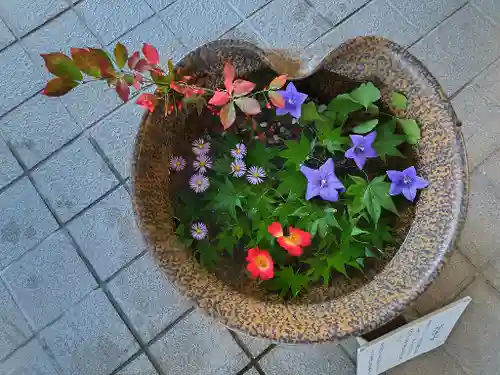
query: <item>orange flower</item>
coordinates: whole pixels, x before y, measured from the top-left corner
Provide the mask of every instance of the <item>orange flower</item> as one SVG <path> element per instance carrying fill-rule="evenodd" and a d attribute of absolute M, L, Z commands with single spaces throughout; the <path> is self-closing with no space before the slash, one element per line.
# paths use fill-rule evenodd
<path fill-rule="evenodd" d="M 282 227 L 280 223 L 275 222 L 268 226 L 268 232 L 274 237 L 278 239 L 278 243 L 292 256 L 298 256 L 302 255 L 303 251 L 302 247 L 311 245 L 311 234 L 297 228 L 289 227 L 289 236 L 284 236 Z"/>
<path fill-rule="evenodd" d="M 255 279 L 259 277 L 263 280 L 271 279 L 274 275 L 274 264 L 273 260 L 267 250 L 261 250 L 257 247 L 248 250 L 248 254 L 245 260 L 248 262 L 247 269 L 251 274 L 252 278 Z"/>

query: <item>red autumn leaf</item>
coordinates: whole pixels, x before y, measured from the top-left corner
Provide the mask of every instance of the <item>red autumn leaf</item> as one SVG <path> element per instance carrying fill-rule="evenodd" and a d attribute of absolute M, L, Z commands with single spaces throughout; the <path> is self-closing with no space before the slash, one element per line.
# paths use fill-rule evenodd
<path fill-rule="evenodd" d="M 208 104 L 218 106 L 222 106 L 228 103 L 230 99 L 230 97 L 228 93 L 224 91 L 216 91 L 213 96 L 209 101 Z"/>
<path fill-rule="evenodd" d="M 142 73 L 148 71 L 152 69 L 152 65 L 151 65 L 144 59 L 140 59 L 135 66 L 135 70 Z"/>
<path fill-rule="evenodd" d="M 236 113 L 234 105 L 231 101 L 230 103 L 226 104 L 221 110 L 219 116 L 224 129 L 228 129 L 234 122 L 236 117 Z"/>
<path fill-rule="evenodd" d="M 240 97 L 242 98 L 237 98 L 235 101 L 236 104 L 245 114 L 250 115 L 255 115 L 261 112 L 260 104 L 259 103 L 256 99 L 252 98 L 244 97 Z"/>
<path fill-rule="evenodd" d="M 134 73 L 133 75 L 134 77 L 133 85 L 136 90 L 139 90 L 143 81 L 143 77 L 139 74 L 135 72 Z"/>
<path fill-rule="evenodd" d="M 87 49 L 77 48 L 71 48 L 70 51 L 72 59 L 77 68 L 89 75 L 93 77 L 100 77 L 100 72 L 99 61 L 94 54 Z"/>
<path fill-rule="evenodd" d="M 273 105 L 278 108 L 283 108 L 285 105 L 284 99 L 282 95 L 276 92 L 271 91 L 270 93 L 269 91 L 269 98 Z"/>
<path fill-rule="evenodd" d="M 78 82 L 58 77 L 50 80 L 42 91 L 43 95 L 54 97 L 62 96 L 78 85 Z"/>
<path fill-rule="evenodd" d="M 136 102 L 139 105 L 146 109 L 150 112 L 153 112 L 155 108 L 157 102 L 157 98 L 152 94 L 148 93 L 142 93 L 138 98 Z"/>
<path fill-rule="evenodd" d="M 134 69 L 135 68 L 137 64 L 140 59 L 140 56 L 138 51 L 136 51 L 129 57 L 127 62 L 130 69 Z"/>
<path fill-rule="evenodd" d="M 226 62 L 224 66 L 224 85 L 229 95 L 231 95 L 233 90 L 233 85 L 232 85 L 236 75 L 236 72 L 234 67 L 230 62 Z"/>
<path fill-rule="evenodd" d="M 62 53 L 56 52 L 57 53 L 41 54 L 41 56 L 45 62 L 47 68 L 49 72 L 59 77 L 69 79 L 67 80 L 79 81 L 83 79 L 82 73 L 76 66 L 72 60 L 69 57 Z"/>
<path fill-rule="evenodd" d="M 233 82 L 233 94 L 236 96 L 240 96 L 245 95 L 251 92 L 252 92 L 256 85 L 252 82 L 244 80 L 238 79 Z"/>
<path fill-rule="evenodd" d="M 117 81 L 116 86 L 116 91 L 120 98 L 125 102 L 127 102 L 129 98 L 130 90 L 130 89 L 127 83 L 124 79 L 121 79 Z"/>
<path fill-rule="evenodd" d="M 285 84 L 287 80 L 287 75 L 280 75 L 272 80 L 269 85 L 269 89 L 274 90 L 276 90 L 282 88 Z"/>
<path fill-rule="evenodd" d="M 146 43 L 143 46 L 142 51 L 148 62 L 149 63 L 153 65 L 158 65 L 160 61 L 159 56 L 159 54 L 156 48 L 150 44 Z"/>
<path fill-rule="evenodd" d="M 115 59 L 117 64 L 120 69 L 124 67 L 127 61 L 128 57 L 128 52 L 126 47 L 122 44 L 118 42 L 115 47 L 114 49 L 114 53 Z"/>

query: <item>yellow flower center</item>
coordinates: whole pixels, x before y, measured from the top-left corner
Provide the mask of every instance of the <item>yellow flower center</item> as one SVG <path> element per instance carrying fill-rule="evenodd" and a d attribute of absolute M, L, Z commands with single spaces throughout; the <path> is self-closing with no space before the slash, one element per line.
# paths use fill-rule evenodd
<path fill-rule="evenodd" d="M 201 234 L 202 232 L 200 228 L 199 227 L 195 229 L 195 231 L 197 234 Z"/>
<path fill-rule="evenodd" d="M 200 161 L 199 163 L 200 167 L 204 167 L 205 166 L 205 162 L 204 161 Z"/>
<path fill-rule="evenodd" d="M 236 152 L 238 154 L 240 154 L 241 150 L 240 152 L 240 149 L 236 149 L 235 153 Z"/>
<path fill-rule="evenodd" d="M 178 161 L 177 161 L 175 165 L 179 167 L 181 163 Z"/>
<path fill-rule="evenodd" d="M 196 183 L 196 185 L 201 186 L 202 182 L 201 180 L 197 180 Z"/>
<path fill-rule="evenodd" d="M 269 267 L 269 263 L 268 258 L 262 255 L 257 255 L 254 259 L 254 261 L 258 268 L 263 269 L 265 269 Z"/>
<path fill-rule="evenodd" d="M 239 165 L 237 165 L 234 167 L 235 171 L 240 171 L 240 169 L 241 169 Z"/>

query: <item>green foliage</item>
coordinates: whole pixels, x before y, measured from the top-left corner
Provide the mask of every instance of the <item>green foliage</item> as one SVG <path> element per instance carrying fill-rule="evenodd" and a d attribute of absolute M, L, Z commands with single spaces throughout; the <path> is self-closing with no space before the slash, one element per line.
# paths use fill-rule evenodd
<path fill-rule="evenodd" d="M 245 196 L 241 193 L 237 192 L 232 182 L 228 179 L 226 179 L 224 184 L 220 184 L 219 187 L 218 192 L 211 197 L 212 202 L 215 209 L 220 209 L 229 213 L 232 218 L 236 220 L 237 216 L 236 209 L 237 207 L 242 208 L 242 200 Z"/>
<path fill-rule="evenodd" d="M 392 119 L 377 128 L 377 136 L 375 141 L 373 145 L 379 157 L 385 160 L 387 156 L 405 157 L 404 155 L 396 148 L 405 142 L 405 136 L 395 133 L 396 127 L 396 119 Z"/>
<path fill-rule="evenodd" d="M 268 287 L 273 290 L 279 291 L 279 295 L 284 298 L 289 292 L 293 296 L 297 296 L 303 289 L 307 289 L 309 281 L 309 278 L 305 275 L 295 271 L 291 266 L 289 266 L 275 271 L 275 276 L 272 280 L 268 282 Z"/>
<path fill-rule="evenodd" d="M 391 105 L 394 109 L 405 110 L 407 109 L 408 101 L 406 97 L 402 94 L 397 92 L 393 92 L 391 95 Z"/>
<path fill-rule="evenodd" d="M 398 119 L 398 122 L 401 126 L 403 131 L 406 136 L 406 141 L 410 144 L 414 145 L 419 143 L 420 137 L 420 129 L 416 121 L 412 119 Z"/>
<path fill-rule="evenodd" d="M 286 149 L 280 152 L 279 156 L 285 159 L 288 164 L 296 167 L 297 171 L 304 161 L 308 159 L 311 149 L 310 147 L 311 145 L 310 141 L 308 140 L 306 136 L 302 135 L 299 141 L 289 140 L 285 141 Z"/>
<path fill-rule="evenodd" d="M 308 123 L 314 121 L 319 120 L 320 116 L 317 110 L 316 104 L 314 102 L 310 101 L 303 104 L 301 110 L 300 122 Z"/>
<path fill-rule="evenodd" d="M 381 214 L 381 208 L 383 208 L 397 214 L 398 212 L 389 193 L 390 183 L 384 182 L 385 176 L 383 175 L 374 178 L 367 186 L 362 198 L 362 202 L 376 226 Z"/>
<path fill-rule="evenodd" d="M 358 125 L 353 128 L 353 132 L 359 134 L 365 134 L 371 132 L 377 125 L 379 121 L 378 119 L 372 119 L 367 121 L 366 121 Z"/>
<path fill-rule="evenodd" d="M 379 100 L 381 96 L 379 89 L 374 86 L 372 82 L 367 83 L 363 84 L 358 88 L 352 91 L 350 95 L 352 99 L 366 108 L 367 108 L 372 104 Z"/>
<path fill-rule="evenodd" d="M 45 62 L 47 68 L 49 72 L 63 79 L 70 81 L 80 81 L 84 78 L 81 72 L 70 58 L 62 53 L 50 53 L 48 54 L 43 54 L 41 55 Z"/>
<path fill-rule="evenodd" d="M 334 128 L 333 127 L 330 121 L 323 119 L 315 123 L 317 135 L 320 144 L 327 148 L 329 152 L 333 154 L 338 151 L 344 151 L 345 147 L 349 140 L 350 139 L 342 134 L 342 130 L 340 127 Z"/>

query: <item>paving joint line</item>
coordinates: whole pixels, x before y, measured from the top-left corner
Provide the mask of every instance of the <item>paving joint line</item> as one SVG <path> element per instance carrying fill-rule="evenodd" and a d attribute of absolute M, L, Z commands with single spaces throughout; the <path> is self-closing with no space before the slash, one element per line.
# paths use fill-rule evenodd
<path fill-rule="evenodd" d="M 195 309 L 194 305 L 185 311 L 174 320 L 170 323 L 145 344 L 147 345 L 145 346 L 149 347 L 157 342 L 169 332 L 181 321 L 189 315 L 195 310 Z"/>

